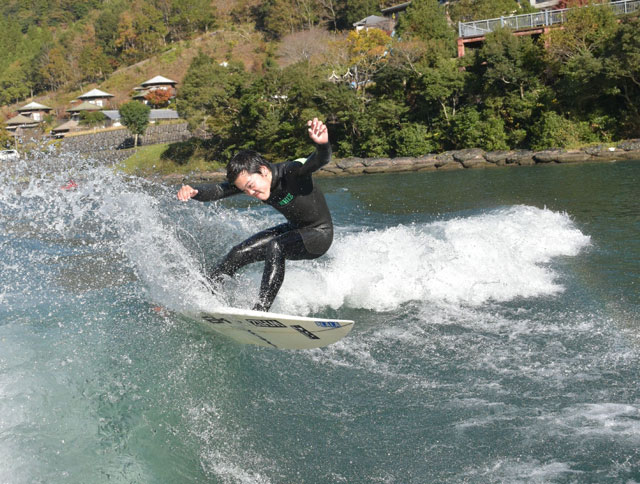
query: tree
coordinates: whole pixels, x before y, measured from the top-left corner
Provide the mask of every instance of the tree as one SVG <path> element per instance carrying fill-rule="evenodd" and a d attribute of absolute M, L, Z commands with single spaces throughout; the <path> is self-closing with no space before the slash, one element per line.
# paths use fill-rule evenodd
<path fill-rule="evenodd" d="M 4 123 L 0 123 L 0 149 L 5 149 L 10 147 L 12 143 L 14 143 L 15 139 L 13 135 L 6 130 Z"/>
<path fill-rule="evenodd" d="M 105 54 L 100 45 L 89 44 L 84 47 L 80 53 L 78 61 L 78 67 L 82 76 L 82 80 L 89 82 L 97 82 L 105 79 L 113 70 L 106 55 Z"/>
<path fill-rule="evenodd" d="M 414 0 L 408 8 L 405 14 L 400 16 L 396 29 L 399 36 L 404 39 L 419 39 L 425 41 L 440 42 L 445 44 L 448 48 L 452 56 L 455 52 L 455 45 L 456 33 L 447 21 L 446 12 L 443 6 L 436 0 Z"/>
<path fill-rule="evenodd" d="M 171 91 L 164 89 L 156 89 L 151 91 L 144 96 L 145 100 L 147 100 L 149 104 L 155 108 L 166 107 L 172 97 Z"/>
<path fill-rule="evenodd" d="M 82 111 L 80 114 L 80 125 L 91 127 L 95 127 L 100 125 L 104 123 L 105 119 L 105 115 L 100 111 Z"/>
<path fill-rule="evenodd" d="M 640 27 L 640 18 L 636 17 L 635 19 L 626 19 L 622 24 L 607 47 L 604 56 L 605 75 L 610 85 L 610 91 L 619 101 L 622 108 L 611 114 L 612 118 L 617 120 L 616 125 L 621 137 L 637 137 L 640 132 L 640 38 L 638 34 Z"/>
<path fill-rule="evenodd" d="M 135 139 L 134 143 L 134 147 L 137 147 L 138 141 L 138 136 L 144 134 L 149 123 L 150 107 L 138 101 L 131 101 L 122 105 L 119 110 L 122 124 L 133 134 Z"/>
<path fill-rule="evenodd" d="M 327 51 L 329 42 L 332 37 L 330 33 L 323 29 L 318 27 L 313 27 L 311 29 L 288 35 L 283 38 L 278 51 L 278 56 L 284 65 L 294 64 L 301 61 L 319 61 Z"/>
<path fill-rule="evenodd" d="M 476 61 L 477 67 L 482 76 L 482 82 L 485 90 L 497 95 L 510 91 L 514 91 L 524 100 L 525 91 L 540 86 L 544 67 L 542 59 L 542 51 L 540 47 L 536 46 L 530 37 L 514 36 L 510 30 L 500 29 L 487 35 L 486 40 L 478 54 Z"/>
<path fill-rule="evenodd" d="M 590 130 L 589 125 L 585 122 L 570 120 L 552 111 L 549 111 L 542 114 L 531 128 L 531 148 L 535 150 L 546 149 L 552 147 L 571 147 L 585 143 L 597 141 L 596 135 Z"/>
<path fill-rule="evenodd" d="M 67 83 L 71 77 L 71 68 L 61 48 L 57 47 L 44 52 L 41 58 L 41 65 L 39 72 L 44 88 L 54 90 L 59 89 Z"/>
<path fill-rule="evenodd" d="M 609 82 L 606 78 L 604 67 L 607 47 L 612 41 L 618 29 L 617 19 L 612 10 L 606 5 L 590 5 L 570 10 L 562 29 L 554 29 L 545 37 L 548 47 L 550 71 L 554 74 L 555 87 L 561 99 L 568 108 L 576 113 L 587 113 L 612 101 L 606 97 L 611 94 Z"/>
<path fill-rule="evenodd" d="M 337 17 L 336 23 L 339 29 L 352 29 L 354 23 L 370 15 L 380 15 L 378 0 L 343 0 L 338 2 Z"/>
<path fill-rule="evenodd" d="M 0 76 L 0 104 L 10 104 L 27 98 L 30 93 L 30 88 L 32 85 L 28 70 L 18 59 L 10 65 Z"/>
<path fill-rule="evenodd" d="M 172 41 L 181 40 L 189 37 L 196 31 L 205 32 L 216 26 L 216 9 L 211 4 L 211 0 L 162 0 L 158 6 L 163 12 L 165 23 Z"/>
<path fill-rule="evenodd" d="M 205 54 L 201 52 L 193 59 L 184 79 L 176 101 L 176 107 L 182 118 L 187 119 L 190 131 L 197 133 L 207 133 L 212 146 L 211 157 L 221 154 L 229 146 L 233 144 L 233 139 L 236 128 L 241 131 L 239 117 L 241 106 L 240 100 L 251 77 L 245 70 L 241 63 L 231 62 L 225 65 L 221 65 Z"/>
<path fill-rule="evenodd" d="M 374 29 L 351 31 L 344 40 L 340 40 L 332 43 L 338 52 L 334 59 L 341 61 L 343 65 L 335 66 L 338 71 L 349 71 L 352 76 L 352 85 L 361 94 L 361 98 L 365 99 L 367 86 L 372 80 L 374 76 L 387 62 L 388 49 L 391 44 L 391 37 L 382 30 Z"/>

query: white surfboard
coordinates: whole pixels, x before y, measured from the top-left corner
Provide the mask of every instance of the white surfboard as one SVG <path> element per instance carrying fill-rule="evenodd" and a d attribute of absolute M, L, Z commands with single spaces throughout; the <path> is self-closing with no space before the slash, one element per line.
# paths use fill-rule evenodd
<path fill-rule="evenodd" d="M 295 316 L 266 312 L 228 308 L 217 308 L 213 311 L 202 311 L 190 315 L 215 331 L 241 343 L 283 349 L 306 349 L 322 347 L 334 343 L 348 334 L 354 325 L 354 321 L 329 318 L 318 318 Z"/>

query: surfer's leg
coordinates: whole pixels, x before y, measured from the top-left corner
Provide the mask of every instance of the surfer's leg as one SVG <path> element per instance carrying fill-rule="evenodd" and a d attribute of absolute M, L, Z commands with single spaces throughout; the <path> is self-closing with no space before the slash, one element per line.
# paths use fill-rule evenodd
<path fill-rule="evenodd" d="M 263 272 L 259 294 L 259 300 L 254 309 L 262 311 L 268 311 L 272 304 L 283 282 L 285 273 L 285 256 L 282 243 L 276 238 L 269 243 L 266 252 L 264 272 Z"/>
<path fill-rule="evenodd" d="M 260 287 L 259 300 L 253 309 L 263 311 L 268 311 L 273 303 L 279 291 L 284 279 L 285 273 L 285 263 L 286 259 L 298 259 L 315 258 L 306 249 L 301 235 L 298 230 L 291 230 L 272 239 L 266 246 L 265 261 L 265 265 Z"/>
<path fill-rule="evenodd" d="M 263 260 L 265 259 L 268 244 L 275 238 L 284 232 L 292 229 L 288 224 L 283 224 L 258 233 L 232 248 L 231 250 L 224 258 L 211 272 L 208 276 L 213 285 L 218 285 L 222 279 L 222 275 L 233 276 L 237 270 L 246 265 Z"/>

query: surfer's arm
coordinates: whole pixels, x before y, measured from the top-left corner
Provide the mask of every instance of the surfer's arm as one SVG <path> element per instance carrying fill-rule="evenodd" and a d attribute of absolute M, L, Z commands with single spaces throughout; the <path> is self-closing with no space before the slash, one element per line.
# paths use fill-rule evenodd
<path fill-rule="evenodd" d="M 332 151 L 328 136 L 328 131 L 326 125 L 321 121 L 316 118 L 307 122 L 309 135 L 311 139 L 316 145 L 316 151 L 308 157 L 299 171 L 299 175 L 304 176 L 311 174 L 319 169 L 330 161 Z"/>
<path fill-rule="evenodd" d="M 316 151 L 308 157 L 298 172 L 299 176 L 306 176 L 316 171 L 329 162 L 331 158 L 332 150 L 330 143 L 326 143 L 317 145 Z"/>
<path fill-rule="evenodd" d="M 233 185 L 226 182 L 218 184 L 203 184 L 192 187 L 188 185 L 184 185 L 178 192 L 178 199 L 182 201 L 186 201 L 192 198 L 196 200 L 204 202 L 217 200 L 241 193 L 241 191 L 234 185 Z"/>

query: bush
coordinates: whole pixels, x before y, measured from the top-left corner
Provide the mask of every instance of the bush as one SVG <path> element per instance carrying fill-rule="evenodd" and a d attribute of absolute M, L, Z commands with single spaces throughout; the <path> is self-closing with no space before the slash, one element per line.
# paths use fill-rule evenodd
<path fill-rule="evenodd" d="M 92 127 L 100 125 L 106 120 L 105 115 L 100 111 L 82 111 L 80 114 L 80 119 L 79 123 L 80 125 Z"/>
<path fill-rule="evenodd" d="M 480 113 L 476 107 L 465 107 L 458 112 L 452 121 L 449 131 L 449 137 L 455 149 L 474 148 L 481 148 L 487 150 L 497 150 L 508 149 L 507 138 L 503 120 L 490 112 Z"/>
<path fill-rule="evenodd" d="M 566 148 L 599 141 L 598 137 L 590 128 L 588 122 L 572 121 L 553 111 L 549 111 L 542 114 L 538 120 L 532 127 L 530 131 L 531 141 L 530 145 L 532 150 L 540 150 L 550 148 Z"/>
<path fill-rule="evenodd" d="M 431 135 L 427 126 L 416 123 L 407 123 L 397 130 L 391 136 L 395 154 L 397 156 L 420 156 L 437 150 L 438 146 Z"/>

